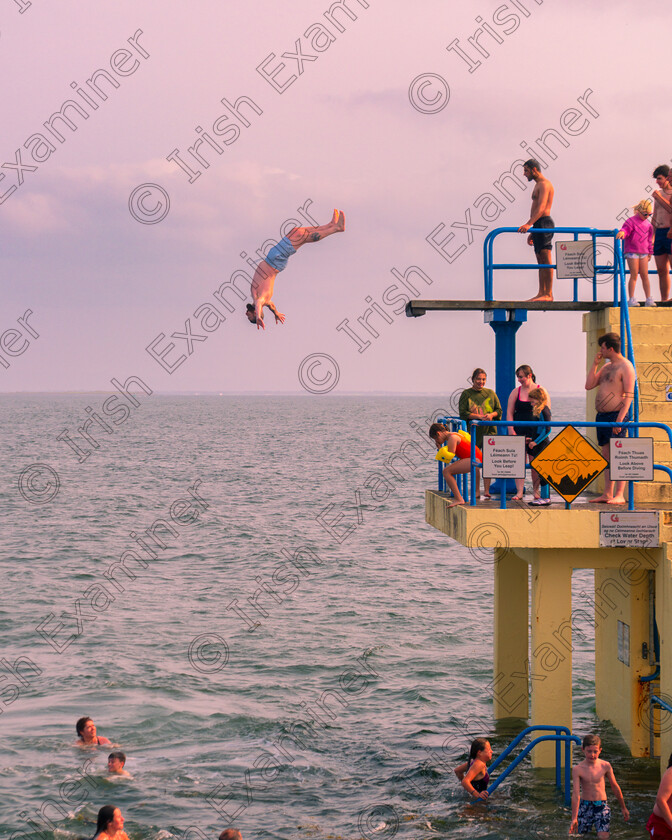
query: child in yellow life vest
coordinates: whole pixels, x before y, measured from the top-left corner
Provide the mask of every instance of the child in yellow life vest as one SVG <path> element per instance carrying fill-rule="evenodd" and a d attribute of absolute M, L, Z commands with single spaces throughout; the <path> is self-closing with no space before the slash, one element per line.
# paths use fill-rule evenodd
<path fill-rule="evenodd" d="M 468 473 L 470 469 L 471 438 L 469 434 L 463 431 L 451 432 L 444 424 L 436 423 L 429 428 L 429 435 L 434 441 L 437 447 L 437 459 L 446 462 L 443 472 L 444 478 L 455 499 L 448 507 L 465 504 L 465 501 L 460 493 L 454 475 Z M 480 470 L 476 468 L 476 497 L 480 498 Z M 482 453 L 476 446 L 476 459 L 482 463 Z M 456 455 L 459 460 L 452 460 Z"/>

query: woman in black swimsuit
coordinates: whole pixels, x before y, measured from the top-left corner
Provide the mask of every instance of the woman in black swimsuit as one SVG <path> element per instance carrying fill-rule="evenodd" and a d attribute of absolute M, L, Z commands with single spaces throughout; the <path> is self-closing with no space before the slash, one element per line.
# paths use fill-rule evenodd
<path fill-rule="evenodd" d="M 76 723 L 76 731 L 79 739 L 76 744 L 83 746 L 107 746 L 113 744 L 110 740 L 102 736 L 97 736 L 97 732 L 96 727 L 93 721 L 90 717 L 86 716 L 79 719 Z"/>
<path fill-rule="evenodd" d="M 516 370 L 516 377 L 520 385 L 512 391 L 509 397 L 507 407 L 507 421 L 533 421 L 537 419 L 533 414 L 533 403 L 529 401 L 529 392 L 536 387 L 536 378 L 532 369 L 529 365 L 521 365 Z M 518 435 L 528 438 L 533 430 L 531 427 L 514 427 L 508 427 L 510 435 Z M 522 500 L 524 491 L 524 479 L 515 479 L 516 493 L 512 500 Z"/>

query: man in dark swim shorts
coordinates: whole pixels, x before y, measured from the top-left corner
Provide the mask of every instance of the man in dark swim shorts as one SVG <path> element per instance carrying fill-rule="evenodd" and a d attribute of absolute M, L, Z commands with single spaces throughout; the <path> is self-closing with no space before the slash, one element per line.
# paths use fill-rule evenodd
<path fill-rule="evenodd" d="M 552 251 L 552 244 L 553 234 L 550 230 L 546 233 L 533 231 L 531 234 L 532 244 L 536 255 L 545 250 Z M 554 229 L 555 225 L 554 222 L 550 216 L 543 216 L 534 223 L 534 228 L 541 228 Z"/>
<path fill-rule="evenodd" d="M 527 240 L 528 244 L 533 246 L 538 264 L 545 267 L 552 263 L 552 257 L 551 246 L 553 235 L 550 231 L 555 225 L 550 215 L 554 194 L 553 184 L 541 174 L 540 165 L 536 160 L 530 159 L 523 165 L 523 172 L 528 181 L 535 180 L 535 185 L 532 195 L 532 206 L 529 220 L 519 228 L 519 232 L 526 233 L 532 228 L 540 228 L 549 229 L 549 232 L 532 232 Z M 553 301 L 552 291 L 553 268 L 539 268 L 539 291 L 530 301 Z"/>

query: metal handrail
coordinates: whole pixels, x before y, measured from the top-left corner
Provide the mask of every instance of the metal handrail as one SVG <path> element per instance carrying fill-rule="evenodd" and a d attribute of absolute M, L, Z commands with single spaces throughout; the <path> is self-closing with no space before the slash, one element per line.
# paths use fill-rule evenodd
<path fill-rule="evenodd" d="M 536 421 L 517 421 L 491 420 L 483 421 L 473 420 L 469 423 L 471 439 L 471 452 L 470 477 L 471 485 L 469 502 L 470 506 L 474 506 L 476 502 L 475 493 L 475 469 L 482 465 L 475 459 L 475 442 L 474 427 L 479 425 L 498 426 L 537 427 L 541 425 L 548 427 L 564 427 L 569 424 L 565 421 L 546 421 L 540 418 Z M 638 432 L 640 428 L 660 428 L 667 432 L 669 443 L 672 448 L 672 428 L 665 423 L 642 421 L 622 421 L 617 426 Z M 590 428 L 599 427 L 614 428 L 614 422 L 594 421 L 571 421 L 571 425 Z M 629 491 L 628 507 L 630 511 L 634 510 L 634 504 L 633 481 L 628 481 Z M 653 465 L 658 469 L 667 473 L 672 483 L 672 470 L 662 465 Z M 501 492 L 501 509 L 506 509 L 506 492 Z M 571 503 L 566 503 L 567 510 Z"/>
<path fill-rule="evenodd" d="M 626 346 L 627 358 L 632 363 L 636 375 L 636 367 L 629 314 L 628 300 L 626 291 L 625 278 L 625 266 L 623 248 L 623 243 L 621 239 L 615 238 L 615 267 L 617 267 L 621 296 L 620 306 L 621 338 L 625 332 L 626 340 Z M 635 376 L 634 392 L 632 405 L 633 413 L 633 417 L 635 421 L 639 421 L 639 386 L 637 376 Z M 616 297 L 613 302 L 616 303 Z"/>
<path fill-rule="evenodd" d="M 658 705 L 662 708 L 671 713 L 672 713 L 672 706 L 668 703 L 656 695 L 652 694 L 650 698 L 652 702 Z"/>
<path fill-rule="evenodd" d="M 572 732 L 567 726 L 537 725 L 535 726 L 529 726 L 522 730 L 489 767 L 490 772 L 494 771 L 497 767 L 517 746 L 526 735 L 534 731 L 552 731 L 558 734 L 563 733 L 568 735 Z M 560 754 L 559 742 L 556 751 L 556 764 L 559 760 Z M 559 777 L 556 773 L 556 782 L 559 783 Z"/>
<path fill-rule="evenodd" d="M 614 229 L 599 229 L 583 227 L 556 227 L 552 229 L 542 228 L 531 228 L 527 233 L 541 232 L 548 233 L 551 229 L 553 233 L 572 233 L 576 242 L 581 234 L 590 236 L 592 241 L 593 255 L 593 301 L 597 300 L 597 274 L 614 274 L 614 305 L 617 306 L 617 273 L 616 260 L 613 266 L 601 266 L 596 263 L 597 249 L 596 238 L 610 238 L 616 242 L 616 235 L 618 231 Z M 519 234 L 519 229 L 514 227 L 501 227 L 493 230 L 486 235 L 483 246 L 484 254 L 484 278 L 485 282 L 484 297 L 485 301 L 493 301 L 493 269 L 501 269 L 530 270 L 539 268 L 539 264 L 493 264 L 493 244 L 496 237 L 503 233 L 514 233 Z M 574 301 L 577 302 L 577 278 L 574 278 Z M 541 267 L 550 268 L 557 268 L 556 264 L 549 264 Z"/>
<path fill-rule="evenodd" d="M 493 793 L 505 778 L 514 770 L 536 745 L 543 742 L 552 741 L 556 742 L 556 784 L 559 789 L 563 788 L 559 781 L 561 777 L 559 756 L 561 742 L 565 744 L 564 781 L 564 797 L 566 806 L 570 805 L 571 795 L 570 783 L 571 743 L 581 744 L 580 737 L 569 734 L 555 734 L 537 737 L 525 747 L 488 787 L 487 791 L 489 796 Z M 553 730 L 557 727 L 548 727 Z M 534 727 L 539 729 L 544 727 Z"/>

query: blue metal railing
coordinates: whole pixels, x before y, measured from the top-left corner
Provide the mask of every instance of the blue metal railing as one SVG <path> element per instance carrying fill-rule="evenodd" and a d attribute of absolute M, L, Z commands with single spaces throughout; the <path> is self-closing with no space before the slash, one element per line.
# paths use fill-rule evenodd
<path fill-rule="evenodd" d="M 623 241 L 617 238 L 618 229 L 608 230 L 579 227 L 559 227 L 553 229 L 554 233 L 571 233 L 577 242 L 579 235 L 588 235 L 591 241 L 585 241 L 588 247 L 592 246 L 592 299 L 597 302 L 597 278 L 599 274 L 613 275 L 613 307 L 620 306 L 621 326 L 621 337 L 625 355 L 636 369 L 630 323 L 625 274 L 626 270 L 623 249 Z M 537 263 L 493 263 L 493 249 L 495 239 L 503 233 L 518 233 L 518 229 L 502 227 L 491 231 L 484 240 L 484 300 L 494 301 L 494 270 L 537 270 L 541 267 L 557 270 L 557 264 L 541 265 Z M 598 253 L 597 238 L 606 238 L 613 241 L 613 264 L 600 265 L 597 261 Z M 636 422 L 639 418 L 639 388 L 636 380 L 633 402 L 633 418 Z M 574 278 L 573 303 L 578 301 L 578 278 Z M 544 232 L 548 233 L 548 229 L 530 229 L 530 232 Z M 526 308 L 521 301 L 521 310 Z"/>
<path fill-rule="evenodd" d="M 571 769 L 571 744 L 576 743 L 580 745 L 582 741 L 576 736 L 571 734 L 569 728 L 564 726 L 538 725 L 525 728 L 516 737 L 496 760 L 489 766 L 488 770 L 491 774 L 499 765 L 518 745 L 527 734 L 537 731 L 549 731 L 555 734 L 537 737 L 526 746 L 487 788 L 489 797 L 497 788 L 531 751 L 539 743 L 550 741 L 554 741 L 556 746 L 555 754 L 556 786 L 564 793 L 565 805 L 570 805 L 571 793 L 570 777 Z M 565 743 L 564 772 L 564 786 L 561 769 L 561 743 Z"/>
<path fill-rule="evenodd" d="M 564 427 L 568 425 L 568 421 L 503 421 L 487 420 L 481 421 L 473 420 L 468 423 L 471 438 L 469 503 L 472 507 L 476 503 L 475 492 L 476 485 L 475 478 L 475 471 L 482 466 L 480 462 L 476 460 L 474 428 L 479 425 L 502 427 L 514 426 L 519 427 L 532 427 L 536 428 L 540 425 L 551 427 Z M 633 436 L 638 436 L 639 428 L 657 428 L 662 429 L 667 433 L 669 444 L 672 448 L 672 428 L 666 424 L 657 422 L 641 422 L 623 421 L 618 425 L 634 433 Z M 614 422 L 607 422 L 585 421 L 581 422 L 571 421 L 571 425 L 590 428 L 602 427 L 613 428 Z M 633 481 L 628 481 L 629 491 L 628 510 L 634 510 L 634 504 Z M 664 465 L 654 464 L 654 470 L 666 472 L 672 484 L 672 470 Z M 443 492 L 445 488 L 443 476 L 443 465 L 439 461 L 439 492 Z M 439 422 L 465 423 L 459 418 L 440 418 Z M 506 493 L 502 491 L 500 506 L 503 510 L 507 508 Z M 565 502 L 567 510 L 571 507 L 571 503 Z M 463 493 L 463 499 L 468 497 Z"/>
<path fill-rule="evenodd" d="M 650 699 L 652 703 L 654 703 L 667 711 L 667 712 L 672 713 L 672 706 L 668 703 L 656 695 L 652 694 Z"/>
<path fill-rule="evenodd" d="M 620 306 L 621 340 L 625 336 L 625 355 L 632 364 L 636 374 L 636 366 L 629 314 L 628 301 L 625 282 L 625 266 L 622 240 L 615 239 L 615 265 L 617 272 L 621 295 Z M 635 421 L 639 421 L 639 383 L 636 375 L 632 407 L 632 416 Z"/>
<path fill-rule="evenodd" d="M 621 241 L 616 239 L 617 230 L 599 229 L 583 227 L 555 227 L 553 233 L 566 233 L 573 234 L 574 240 L 578 240 L 579 235 L 589 236 L 591 240 L 586 240 L 586 244 L 592 251 L 593 284 L 592 295 L 593 301 L 597 301 L 597 275 L 612 275 L 614 279 L 613 302 L 614 306 L 618 306 L 617 260 L 611 265 L 606 263 L 601 265 L 597 262 L 598 254 L 597 238 L 610 239 L 615 243 L 614 252 Z M 508 227 L 500 227 L 488 233 L 484 241 L 485 301 L 493 301 L 493 278 L 494 270 L 534 270 L 540 267 L 537 263 L 504 263 L 494 264 L 493 259 L 493 250 L 494 240 L 503 233 L 514 233 L 519 237 L 518 228 Z M 578 302 L 578 278 L 574 278 L 573 302 Z M 548 233 L 549 229 L 539 229 L 533 228 L 527 233 L 540 232 Z M 541 265 L 541 267 L 555 269 L 557 264 Z"/>

